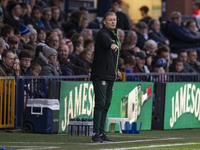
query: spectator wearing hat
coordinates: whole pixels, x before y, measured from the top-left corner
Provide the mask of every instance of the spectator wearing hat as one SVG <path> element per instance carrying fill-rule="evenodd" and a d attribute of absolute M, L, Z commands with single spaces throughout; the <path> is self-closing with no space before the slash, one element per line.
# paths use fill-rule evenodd
<path fill-rule="evenodd" d="M 31 73 L 30 67 L 32 59 L 32 53 L 27 50 L 24 50 L 20 52 L 18 56 L 20 61 L 20 62 L 21 74 L 20 72 L 21 76 L 29 76 L 33 75 Z"/>
<path fill-rule="evenodd" d="M 36 62 L 42 67 L 42 72 L 41 70 L 40 75 L 45 76 L 59 76 L 61 74 L 59 66 L 59 63 L 57 61 L 57 51 L 55 49 L 48 46 L 44 46 L 42 47 L 43 55 L 46 57 L 47 61 L 47 62 L 40 58 L 39 59 L 38 58 Z"/>
<path fill-rule="evenodd" d="M 0 63 L 0 76 L 13 76 L 13 72 L 12 68 L 14 61 L 14 55 L 12 51 L 8 50 L 6 52 L 5 50 L 2 54 L 2 61 Z"/>
<path fill-rule="evenodd" d="M 140 21 L 142 22 L 137 23 L 136 26 L 136 31 L 138 39 L 137 42 L 136 46 L 140 48 L 141 50 L 144 46 L 144 43 L 149 39 L 148 34 L 148 25 L 144 22 Z"/>
<path fill-rule="evenodd" d="M 69 50 L 69 55 L 71 55 L 74 50 L 74 47 L 72 41 L 70 39 L 66 39 L 66 45 L 68 46 Z"/>
<path fill-rule="evenodd" d="M 165 69 L 167 65 L 167 60 L 164 58 L 159 58 L 156 62 L 154 66 L 154 72 L 157 73 L 162 74 L 158 76 L 155 76 L 154 79 L 156 81 L 160 81 L 164 82 L 168 81 L 168 79 L 166 75 L 161 75 L 165 73 L 166 73 Z"/>
<path fill-rule="evenodd" d="M 29 29 L 26 25 L 22 24 L 21 23 L 19 30 L 20 28 L 20 32 L 21 38 L 22 43 L 28 43 L 29 41 L 29 37 L 30 33 L 29 35 L 30 31 Z"/>
<path fill-rule="evenodd" d="M 5 17 L 4 22 L 6 24 L 8 24 L 12 26 L 13 27 L 19 28 L 21 23 L 23 23 L 22 18 L 21 20 L 20 16 L 22 13 L 20 4 L 16 2 L 12 2 L 12 0 L 8 5 L 8 16 Z"/>
<path fill-rule="evenodd" d="M 136 73 L 150 73 L 150 72 L 147 66 L 145 65 L 146 57 L 145 53 L 143 51 L 136 53 L 136 54 L 135 58 L 136 56 L 136 66 L 133 67 L 133 72 Z"/>
<path fill-rule="evenodd" d="M 13 52 L 14 56 L 17 56 L 20 51 L 18 48 L 19 48 L 19 45 L 20 39 L 16 36 L 15 35 L 8 38 L 9 51 L 10 50 Z"/>
<path fill-rule="evenodd" d="M 173 52 L 177 53 L 177 50 L 181 48 L 187 48 L 185 49 L 191 48 L 195 48 L 199 47 L 198 41 L 200 40 L 187 29 L 181 26 L 182 18 L 182 16 L 180 12 L 177 12 L 175 11 L 171 13 L 171 22 L 168 23 L 166 27 L 166 36 L 169 38 L 170 42 L 170 46 Z"/>

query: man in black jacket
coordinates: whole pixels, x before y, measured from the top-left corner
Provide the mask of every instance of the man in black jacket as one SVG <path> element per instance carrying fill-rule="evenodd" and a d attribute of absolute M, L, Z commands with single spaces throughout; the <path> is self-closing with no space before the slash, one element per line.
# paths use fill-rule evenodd
<path fill-rule="evenodd" d="M 113 86 L 114 82 L 117 78 L 121 78 L 121 75 L 118 71 L 119 46 L 119 41 L 117 37 L 117 28 L 116 30 L 117 17 L 115 13 L 113 12 L 108 12 L 105 16 L 103 20 L 103 28 L 97 33 L 95 47 L 94 57 L 92 69 L 91 78 L 93 83 L 95 96 L 94 120 L 94 124 L 92 140 L 93 142 L 97 142 L 110 141 L 104 133 L 105 122 L 108 110 L 111 102 Z"/>

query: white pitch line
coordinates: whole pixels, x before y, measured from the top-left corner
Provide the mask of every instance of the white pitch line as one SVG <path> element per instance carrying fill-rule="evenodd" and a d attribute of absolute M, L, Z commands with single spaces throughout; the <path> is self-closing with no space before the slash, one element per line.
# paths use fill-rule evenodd
<path fill-rule="evenodd" d="M 65 143 L 60 143 L 62 142 L 58 143 L 46 142 L 2 142 L 0 143 L 11 144 L 51 144 L 56 145 L 67 144 Z"/>
<path fill-rule="evenodd" d="M 16 148 L 18 150 L 43 150 L 48 149 L 46 150 L 51 149 L 58 149 L 61 147 L 46 146 L 48 147 L 44 146 L 46 147 L 38 146 L 5 146 L 5 148 Z"/>
<path fill-rule="evenodd" d="M 172 144 L 158 145 L 154 145 L 144 146 L 136 147 L 122 148 L 108 149 L 99 149 L 102 150 L 122 150 L 137 149 L 147 149 L 152 148 L 167 147 L 176 146 L 191 145 L 199 145 L 200 143 L 178 143 L 176 144 Z"/>
<path fill-rule="evenodd" d="M 105 144 L 116 144 L 131 143 L 146 142 L 157 141 L 161 141 L 174 140 L 178 140 L 183 138 L 164 138 L 162 139 L 152 139 L 140 140 L 126 141 L 113 142 L 99 143 L 90 143 L 90 145 L 93 145 L 102 144 L 100 145 Z"/>

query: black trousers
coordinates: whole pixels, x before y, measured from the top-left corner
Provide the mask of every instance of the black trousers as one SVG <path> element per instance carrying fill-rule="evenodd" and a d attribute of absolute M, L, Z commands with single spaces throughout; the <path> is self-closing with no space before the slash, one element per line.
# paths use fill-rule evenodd
<path fill-rule="evenodd" d="M 113 88 L 114 81 L 108 81 L 96 79 L 94 80 L 93 81 L 94 90 L 95 96 L 95 102 L 94 113 L 93 122 L 94 126 L 93 129 L 93 133 L 100 133 L 100 134 L 104 133 L 104 130 L 107 113 L 111 103 Z"/>

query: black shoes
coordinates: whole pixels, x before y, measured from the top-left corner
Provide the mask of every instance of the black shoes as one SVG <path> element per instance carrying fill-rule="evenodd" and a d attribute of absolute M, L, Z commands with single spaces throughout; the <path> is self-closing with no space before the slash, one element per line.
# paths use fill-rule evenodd
<path fill-rule="evenodd" d="M 92 138 L 92 142 L 95 143 L 102 143 L 113 142 L 115 141 L 110 140 L 105 134 L 101 134 L 101 135 L 98 133 L 97 133 L 93 135 Z"/>
<path fill-rule="evenodd" d="M 101 140 L 104 142 L 115 142 L 111 140 L 110 140 L 104 133 L 100 135 Z"/>
<path fill-rule="evenodd" d="M 103 140 L 101 138 L 99 133 L 97 133 L 93 135 L 92 138 L 92 142 L 95 143 L 103 143 Z"/>

